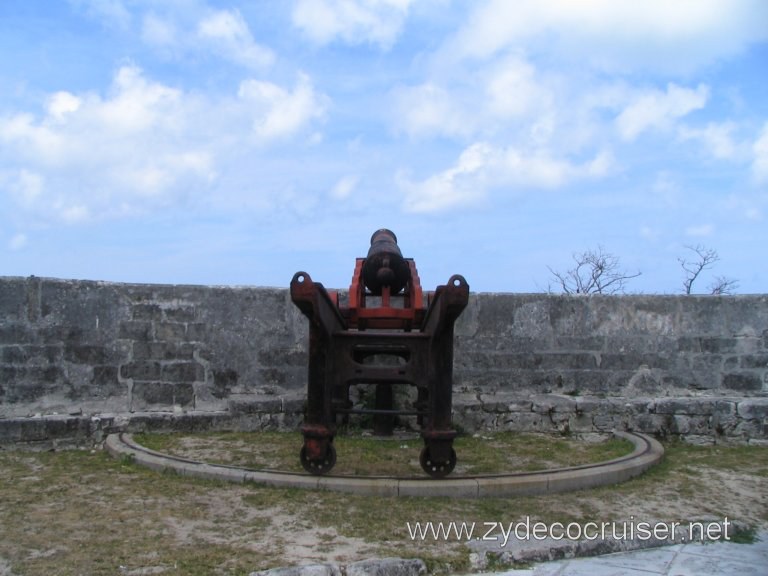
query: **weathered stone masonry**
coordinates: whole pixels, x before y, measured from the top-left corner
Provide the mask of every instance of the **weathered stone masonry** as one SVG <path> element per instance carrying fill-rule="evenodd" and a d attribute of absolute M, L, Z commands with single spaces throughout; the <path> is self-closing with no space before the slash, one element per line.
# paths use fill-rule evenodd
<path fill-rule="evenodd" d="M 0 445 L 18 442 L 73 443 L 97 441 L 113 430 L 295 427 L 300 420 L 306 384 L 306 322 L 291 302 L 287 289 L 124 284 L 33 278 L 0 278 Z M 589 432 L 618 428 L 685 437 L 694 442 L 726 440 L 764 442 L 768 439 L 768 296 L 569 296 L 538 294 L 475 294 L 456 326 L 454 388 L 455 422 L 465 428 Z"/>

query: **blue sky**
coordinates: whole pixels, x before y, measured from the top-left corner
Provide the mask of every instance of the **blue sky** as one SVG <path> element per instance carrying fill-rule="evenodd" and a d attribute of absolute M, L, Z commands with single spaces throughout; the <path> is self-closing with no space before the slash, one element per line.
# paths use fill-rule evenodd
<path fill-rule="evenodd" d="M 738 280 L 737 293 L 768 293 L 768 3 L 763 0 L 519 0 L 515 1 L 385 0 L 208 1 L 200 0 L 0 0 L 0 275 L 184 284 L 287 286 L 295 271 L 303 270 L 329 287 L 348 287 L 356 257 L 365 255 L 371 233 L 382 226 L 396 231 L 404 254 L 415 258 L 425 290 L 446 282 L 454 272 L 465 275 L 473 291 L 538 292 L 552 283 L 550 270 L 568 270 L 574 253 L 601 248 L 619 258 L 623 271 L 643 274 L 627 283 L 627 292 L 680 293 L 684 276 L 678 258 L 692 256 L 686 245 L 715 249 L 721 259 L 693 288 L 704 293 L 715 274 Z"/>

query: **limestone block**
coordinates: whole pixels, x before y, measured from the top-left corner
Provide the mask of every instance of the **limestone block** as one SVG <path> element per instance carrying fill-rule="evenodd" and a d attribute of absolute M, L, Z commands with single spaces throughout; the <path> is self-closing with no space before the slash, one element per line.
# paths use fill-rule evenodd
<path fill-rule="evenodd" d="M 356 562 L 346 565 L 346 576 L 424 576 L 427 571 L 425 563 L 419 559 L 384 558 L 386 559 L 371 559 Z"/>
<path fill-rule="evenodd" d="M 744 399 L 737 403 L 737 413 L 739 417 L 749 420 L 754 419 L 764 419 L 768 418 L 768 398 L 754 398 L 750 399 Z"/>
<path fill-rule="evenodd" d="M 722 387 L 731 390 L 743 392 L 755 392 L 762 391 L 763 387 L 762 376 L 756 372 L 744 372 L 733 372 L 722 375 Z"/>
<path fill-rule="evenodd" d="M 337 564 L 331 563 L 326 563 L 322 564 L 309 564 L 300 566 L 276 568 L 268 570 L 250 572 L 249 576 L 342 576 L 341 570 Z"/>

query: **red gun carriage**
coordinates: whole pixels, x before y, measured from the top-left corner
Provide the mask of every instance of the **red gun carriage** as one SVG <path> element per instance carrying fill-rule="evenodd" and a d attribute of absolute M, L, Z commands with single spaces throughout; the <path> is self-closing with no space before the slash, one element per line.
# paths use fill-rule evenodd
<path fill-rule="evenodd" d="M 313 281 L 306 272 L 297 272 L 291 281 L 290 290 L 293 302 L 309 320 L 309 359 L 307 405 L 302 431 L 304 442 L 300 455 L 302 466 L 312 474 L 326 474 L 336 463 L 336 452 L 333 444 L 338 417 L 346 418 L 351 414 L 368 414 L 374 417 L 374 432 L 383 435 L 392 434 L 395 415 L 416 416 L 424 443 L 420 458 L 422 469 L 432 477 L 443 477 L 454 469 L 457 457 L 452 444 L 456 434 L 451 422 L 454 323 L 468 303 L 469 286 L 461 275 L 451 276 L 448 283 L 427 294 L 426 308 L 414 259 L 402 257 L 394 232 L 383 228 L 373 234 L 367 258 L 357 258 L 346 307 L 340 306 L 338 294 Z M 359 385 L 375 385 L 375 408 L 355 407 L 350 400 L 350 387 Z M 416 399 L 412 406 L 398 410 L 394 404 L 394 385 L 409 385 L 417 388 Z M 395 362 L 384 364 L 369 362 L 383 356 L 395 357 Z"/>

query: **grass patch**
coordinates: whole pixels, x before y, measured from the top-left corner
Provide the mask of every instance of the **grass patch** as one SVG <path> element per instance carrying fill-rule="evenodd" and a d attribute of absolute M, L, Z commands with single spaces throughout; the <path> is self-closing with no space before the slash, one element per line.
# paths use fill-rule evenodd
<path fill-rule="evenodd" d="M 757 528 L 754 526 L 749 526 L 743 527 L 737 526 L 730 540 L 735 543 L 742 544 L 752 544 L 759 540 L 757 536 Z"/>
<path fill-rule="evenodd" d="M 508 472 L 542 470 L 599 462 L 630 454 L 634 446 L 625 439 L 606 437 L 605 441 L 588 443 L 577 439 L 541 434 L 524 434 L 504 432 L 494 434 L 462 435 L 453 443 L 458 456 L 457 467 L 453 475 L 499 474 Z M 136 441 L 150 449 L 182 457 L 250 468 L 303 472 L 297 455 L 303 441 L 299 433 L 262 432 L 256 433 L 230 432 L 212 432 L 200 434 L 141 434 L 135 436 Z M 425 476 L 419 464 L 419 455 L 424 443 L 419 437 L 400 438 L 396 437 L 379 438 L 353 431 L 338 435 L 334 441 L 338 456 L 337 464 L 333 471 L 334 475 L 421 477 Z"/>
<path fill-rule="evenodd" d="M 752 543 L 768 524 L 768 449 L 761 447 L 698 447 L 668 442 L 664 461 L 638 478 L 622 484 L 574 493 L 484 500 L 437 498 L 387 498 L 214 482 L 153 472 L 123 459 L 113 459 L 101 451 L 28 452 L 0 452 L 0 566 L 4 560 L 18 575 L 156 573 L 179 575 L 247 574 L 251 571 L 299 563 L 334 561 L 344 563 L 377 556 L 419 557 L 425 560 L 431 572 L 460 572 L 468 570 L 468 551 L 463 541 L 410 541 L 406 523 L 425 522 L 515 522 L 525 520 L 549 522 L 625 521 L 629 519 L 666 522 L 728 517 L 740 526 L 733 539 Z M 568 451 L 554 442 L 550 450 L 539 447 L 531 461 L 554 462 Z M 183 437 L 142 436 L 142 441 L 164 451 Z M 529 450 L 524 436 L 496 437 L 512 452 Z M 458 458 L 468 460 L 473 443 L 491 441 L 466 437 Z M 300 435 L 291 435 L 289 457 L 296 461 Z"/>

